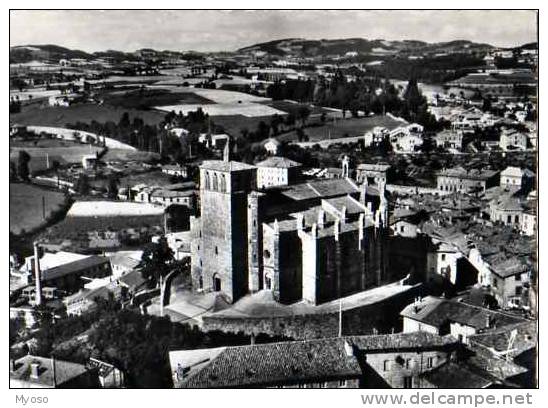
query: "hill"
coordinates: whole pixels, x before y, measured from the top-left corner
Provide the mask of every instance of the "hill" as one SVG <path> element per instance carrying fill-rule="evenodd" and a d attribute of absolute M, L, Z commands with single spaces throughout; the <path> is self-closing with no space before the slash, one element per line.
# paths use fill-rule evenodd
<path fill-rule="evenodd" d="M 90 59 L 94 57 L 90 54 L 80 50 L 74 50 L 55 45 L 47 44 L 45 45 L 30 45 L 10 47 L 10 53 L 9 55 L 10 63 L 23 63 L 37 60 L 38 61 L 57 61 L 60 59 L 68 59 L 75 58 Z"/>
<path fill-rule="evenodd" d="M 400 55 L 415 53 L 427 53 L 432 54 L 439 53 L 468 52 L 486 52 L 494 47 L 490 45 L 463 40 L 457 40 L 448 42 L 430 43 L 412 40 L 394 41 L 379 39 L 369 40 L 360 38 L 309 40 L 297 38 L 288 38 L 261 43 L 238 49 L 240 53 L 263 52 L 276 56 L 293 55 L 304 57 L 339 55 L 343 55 L 349 52 L 355 52 L 359 54 Z"/>

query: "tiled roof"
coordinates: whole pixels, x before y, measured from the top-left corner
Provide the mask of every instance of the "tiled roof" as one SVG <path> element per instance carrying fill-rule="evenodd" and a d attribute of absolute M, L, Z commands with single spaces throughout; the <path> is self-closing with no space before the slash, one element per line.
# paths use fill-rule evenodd
<path fill-rule="evenodd" d="M 387 335 L 367 336 L 355 336 L 274 343 L 255 345 L 196 350 L 170 351 L 170 360 L 172 371 L 176 371 L 179 365 L 184 377 L 174 386 L 182 388 L 213 388 L 245 386 L 249 387 L 308 381 L 319 381 L 331 378 L 360 377 L 362 373 L 358 359 L 352 352 L 350 356 L 346 353 L 345 342 L 352 350 L 356 348 L 365 353 L 385 352 L 395 350 L 437 349 L 455 345 L 456 340 L 450 336 L 443 337 L 423 332 Z"/>
<path fill-rule="evenodd" d="M 275 157 L 270 157 L 256 164 L 257 167 L 265 167 L 284 168 L 288 168 L 301 166 L 301 163 L 291 160 L 287 158 L 283 157 L 273 156 Z"/>
<path fill-rule="evenodd" d="M 236 171 L 241 171 L 255 169 L 255 166 L 250 165 L 245 163 L 233 161 L 228 161 L 228 162 L 220 160 L 210 160 L 208 161 L 204 161 L 200 166 L 200 168 L 212 170 L 217 171 L 229 172 Z"/>
<path fill-rule="evenodd" d="M 68 263 L 52 268 L 46 270 L 42 272 L 42 280 L 47 280 L 54 279 L 77 272 L 105 264 L 110 264 L 108 257 L 93 255 L 85 258 Z"/>
<path fill-rule="evenodd" d="M 292 185 L 282 189 L 281 194 L 293 200 L 297 201 L 318 198 L 327 198 L 345 195 L 354 193 L 359 193 L 359 188 L 353 183 L 346 179 L 328 179 L 324 180 L 315 180 L 303 183 Z"/>
<path fill-rule="evenodd" d="M 439 388 L 484 388 L 493 384 L 494 380 L 491 376 L 482 373 L 469 367 L 465 364 L 461 364 L 454 362 L 448 362 L 432 370 L 425 373 L 421 377 L 425 379 L 431 384 Z"/>
<path fill-rule="evenodd" d="M 439 328 L 446 323 L 454 322 L 473 327 L 478 330 L 492 329 L 525 321 L 523 319 L 477 306 L 452 300 L 428 296 L 416 304 L 411 304 L 404 308 L 400 314 L 405 317 Z"/>
<path fill-rule="evenodd" d="M 507 350 L 510 339 L 511 332 L 516 329 L 517 335 L 512 348 L 512 355 L 518 355 L 532 348 L 536 347 L 538 338 L 537 337 L 537 323 L 532 321 L 528 321 L 526 322 L 521 322 L 513 325 L 509 325 L 486 333 L 473 335 L 469 337 L 470 343 L 474 343 L 497 352 L 503 352 Z"/>
<path fill-rule="evenodd" d="M 49 358 L 27 355 L 15 361 L 15 371 L 10 371 L 10 379 L 14 379 L 33 383 L 39 386 L 53 387 L 54 383 L 52 365 L 52 360 Z M 87 372 L 89 370 L 83 365 L 60 360 L 55 360 L 55 381 L 57 386 L 61 386 L 62 384 L 71 380 Z M 31 378 L 31 363 L 35 362 L 39 364 L 39 373 L 38 378 Z"/>

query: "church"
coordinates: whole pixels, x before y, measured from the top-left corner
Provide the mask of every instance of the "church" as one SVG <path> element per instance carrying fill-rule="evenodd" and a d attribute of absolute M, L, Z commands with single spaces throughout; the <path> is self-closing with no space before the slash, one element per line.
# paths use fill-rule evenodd
<path fill-rule="evenodd" d="M 274 300 L 286 304 L 302 301 L 317 305 L 388 283 L 389 278 L 386 273 L 388 209 L 384 182 L 370 186 L 366 180 L 360 185 L 349 177 L 348 161 L 343 161 L 343 177 L 339 179 L 320 179 L 304 180 L 294 184 L 258 189 L 257 184 L 257 170 L 255 166 L 230 160 L 228 144 L 222 160 L 204 161 L 200 167 L 201 216 L 191 219 L 192 242 L 191 247 L 191 264 L 193 287 L 200 292 L 221 292 L 227 301 L 234 302 L 247 294 L 263 290 L 272 291 Z"/>

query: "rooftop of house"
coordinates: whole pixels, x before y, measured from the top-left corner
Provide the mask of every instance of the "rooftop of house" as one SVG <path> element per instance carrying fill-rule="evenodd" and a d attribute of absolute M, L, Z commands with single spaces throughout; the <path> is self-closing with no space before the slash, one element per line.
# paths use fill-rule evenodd
<path fill-rule="evenodd" d="M 268 138 L 263 144 L 263 145 L 272 144 L 276 146 L 280 146 L 281 144 L 282 143 L 278 140 L 273 138 Z"/>
<path fill-rule="evenodd" d="M 328 198 L 351 194 L 355 194 L 360 192 L 359 187 L 351 181 L 347 179 L 319 179 L 292 185 L 280 189 L 281 194 L 293 200 L 297 201 L 318 198 Z"/>
<path fill-rule="evenodd" d="M 120 284 L 127 287 L 131 290 L 137 289 L 143 286 L 147 281 L 142 276 L 140 270 L 136 269 L 131 271 L 119 278 Z"/>
<path fill-rule="evenodd" d="M 474 335 L 469 337 L 470 344 L 479 346 L 495 354 L 508 351 L 512 333 L 515 332 L 515 338 L 510 351 L 512 355 L 516 356 L 537 346 L 538 340 L 537 322 L 533 321 L 526 321 L 511 325 L 505 326 L 489 332 Z"/>
<path fill-rule="evenodd" d="M 255 166 L 240 162 L 233 161 L 215 160 L 206 160 L 208 161 L 203 161 L 199 168 L 203 169 L 226 172 L 233 172 L 251 170 L 256 168 Z"/>
<path fill-rule="evenodd" d="M 524 319 L 504 313 L 469 304 L 455 300 L 445 299 L 432 296 L 428 296 L 405 307 L 400 313 L 401 316 L 415 320 L 425 324 L 439 328 L 449 323 L 453 322 L 472 327 L 479 331 L 489 330 L 500 327 L 525 321 Z"/>
<path fill-rule="evenodd" d="M 54 381 L 52 359 L 31 355 L 27 355 L 15 361 L 15 365 L 14 370 L 10 370 L 10 379 L 28 382 L 39 386 L 52 387 L 59 386 L 76 378 L 90 371 L 84 365 L 60 360 L 55 360 L 55 383 Z M 38 375 L 36 378 L 31 376 L 31 364 L 38 363 Z"/>
<path fill-rule="evenodd" d="M 109 257 L 112 266 L 118 266 L 129 269 L 133 269 L 137 267 L 138 266 L 140 262 L 139 260 L 124 254 L 118 254 L 116 253 L 110 256 Z"/>
<path fill-rule="evenodd" d="M 267 159 L 255 164 L 257 167 L 278 168 L 289 168 L 302 166 L 302 164 L 284 157 L 275 156 L 267 158 Z"/>
<path fill-rule="evenodd" d="M 496 176 L 498 172 L 494 170 L 486 169 L 473 169 L 467 170 L 462 167 L 458 166 L 453 168 L 447 169 L 442 170 L 436 173 L 438 176 L 453 177 L 465 179 L 478 180 L 486 180 Z"/>
<path fill-rule="evenodd" d="M 172 372 L 178 372 L 180 376 L 174 385 L 179 388 L 216 388 L 242 386 L 260 386 L 322 380 L 328 378 L 357 378 L 363 374 L 356 352 L 373 353 L 406 350 L 450 348 L 456 344 L 456 340 L 450 336 L 443 337 L 424 332 L 385 335 L 367 336 L 354 336 L 318 339 L 221 348 L 173 351 L 169 355 Z"/>
<path fill-rule="evenodd" d="M 162 166 L 162 170 L 172 170 L 177 171 L 186 170 L 186 166 L 182 166 L 177 164 L 173 165 L 174 164 L 167 164 L 169 165 L 164 165 Z"/>
<path fill-rule="evenodd" d="M 63 265 L 69 263 L 89 257 L 89 255 L 85 255 L 81 254 L 63 251 L 53 253 L 51 252 L 45 252 L 40 259 L 40 267 L 42 271 L 43 271 Z M 32 268 L 34 268 L 34 255 L 26 259 L 32 258 Z M 26 261 L 22 268 L 26 271 Z"/>
<path fill-rule="evenodd" d="M 369 163 L 362 163 L 357 166 L 357 169 L 363 171 L 367 171 L 384 172 L 388 170 L 391 166 L 388 164 L 376 163 L 377 164 Z"/>
<path fill-rule="evenodd" d="M 535 173 L 528 169 L 523 169 L 518 167 L 510 166 L 501 172 L 501 176 L 512 177 L 520 177 L 518 178 L 525 177 L 531 178 L 535 177 Z"/>
<path fill-rule="evenodd" d="M 92 255 L 85 258 L 80 259 L 75 261 L 64 264 L 42 271 L 42 279 L 43 281 L 54 279 L 87 269 L 105 264 L 110 264 L 109 259 L 106 257 L 96 255 Z"/>
<path fill-rule="evenodd" d="M 450 361 L 428 372 L 424 373 L 421 377 L 438 388 L 485 388 L 491 385 L 497 381 L 496 379 L 487 373 L 482 372 L 464 363 Z"/>

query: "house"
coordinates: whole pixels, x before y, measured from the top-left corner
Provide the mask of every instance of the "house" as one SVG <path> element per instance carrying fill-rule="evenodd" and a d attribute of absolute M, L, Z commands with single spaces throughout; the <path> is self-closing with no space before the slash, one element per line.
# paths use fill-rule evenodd
<path fill-rule="evenodd" d="M 375 126 L 372 130 L 365 133 L 364 136 L 364 147 L 376 146 L 380 144 L 389 137 L 390 131 L 385 127 L 379 126 Z"/>
<path fill-rule="evenodd" d="M 503 151 L 512 150 L 526 150 L 528 145 L 528 134 L 514 130 L 503 129 L 500 136 L 499 146 Z"/>
<path fill-rule="evenodd" d="M 524 322 L 505 326 L 490 331 L 486 333 L 477 334 L 469 337 L 470 348 L 480 355 L 484 356 L 492 362 L 512 364 L 524 369 L 514 374 L 512 381 L 525 388 L 534 388 L 537 381 L 536 375 L 537 371 L 537 351 L 538 337 L 537 322 L 533 321 Z"/>
<path fill-rule="evenodd" d="M 404 153 L 414 153 L 423 143 L 423 135 L 424 129 L 421 125 L 414 123 L 408 125 L 399 127 L 391 131 L 389 135 L 389 139 L 393 149 L 395 152 Z"/>
<path fill-rule="evenodd" d="M 292 160 L 282 157 L 274 156 L 255 164 L 257 168 L 257 187 L 261 189 L 276 186 L 288 185 L 294 183 L 298 180 L 302 168 L 301 164 Z"/>
<path fill-rule="evenodd" d="M 119 369 L 111 364 L 94 358 L 90 358 L 87 364 L 88 367 L 92 369 L 97 370 L 99 382 L 102 388 L 123 388 L 125 384 L 125 376 L 124 372 Z"/>
<path fill-rule="evenodd" d="M 46 252 L 39 260 L 40 273 L 42 286 L 48 286 L 67 293 L 73 293 L 84 287 L 83 277 L 91 279 L 109 277 L 112 273 L 109 259 L 105 257 L 96 255 L 84 255 L 68 252 L 60 251 L 56 253 Z M 29 284 L 34 284 L 35 255 L 25 258 L 25 263 L 19 271 L 20 279 Z"/>
<path fill-rule="evenodd" d="M 357 166 L 356 171 L 356 179 L 358 183 L 376 184 L 374 185 L 386 184 L 388 180 L 387 176 L 390 169 L 390 165 L 383 163 L 362 163 Z"/>
<path fill-rule="evenodd" d="M 68 107 L 74 104 L 83 100 L 83 95 L 73 93 L 71 94 L 53 95 L 48 98 L 48 102 L 50 106 Z"/>
<path fill-rule="evenodd" d="M 450 336 L 444 337 L 424 332 L 366 336 L 350 336 L 238 346 L 203 349 L 170 351 L 169 358 L 175 388 L 391 388 L 411 388 L 420 387 L 420 376 L 444 364 L 452 358 L 458 345 L 456 339 Z"/>
<path fill-rule="evenodd" d="M 498 179 L 499 173 L 497 171 L 486 169 L 477 169 L 467 170 L 459 166 L 452 168 L 443 170 L 436 173 L 438 190 L 442 191 L 453 192 L 467 193 L 483 191 L 491 187 L 498 185 L 499 177 Z"/>
<path fill-rule="evenodd" d="M 436 279 L 439 276 L 445 279 L 455 285 L 458 283 L 457 266 L 457 262 L 463 255 L 452 245 L 442 241 L 437 240 L 433 240 L 433 247 L 428 251 L 427 258 L 427 268 L 428 278 Z"/>
<path fill-rule="evenodd" d="M 447 299 L 431 296 L 423 298 L 418 298 L 411 304 L 405 307 L 400 313 L 403 319 L 403 333 L 426 332 L 442 336 L 450 334 L 466 345 L 470 336 L 480 333 L 484 333 L 496 328 L 527 321 L 520 317 L 451 299 Z"/>
<path fill-rule="evenodd" d="M 10 388 L 16 388 L 20 389 L 27 388 L 96 388 L 100 385 L 96 369 L 91 369 L 83 365 L 66 361 L 36 356 L 30 354 L 16 360 L 10 358 Z"/>
<path fill-rule="evenodd" d="M 281 144 L 278 140 L 273 138 L 269 138 L 266 142 L 264 142 L 263 146 L 268 153 L 274 156 L 279 154 L 279 151 Z"/>
<path fill-rule="evenodd" d="M 67 315 L 72 316 L 78 316 L 91 311 L 97 308 L 98 299 L 109 300 L 111 296 L 117 301 L 121 300 L 123 296 L 123 292 L 122 288 L 117 281 L 112 281 L 106 285 L 93 289 L 82 289 L 78 292 L 68 296 L 63 299 L 63 302 L 66 308 Z"/>
<path fill-rule="evenodd" d="M 188 169 L 186 166 L 176 165 L 165 165 L 160 169 L 162 169 L 162 173 L 167 174 L 171 176 L 181 177 L 185 178 L 188 177 Z"/>
<path fill-rule="evenodd" d="M 500 186 L 516 186 L 525 190 L 531 189 L 534 185 L 535 177 L 536 177 L 535 173 L 528 169 L 522 169 L 518 167 L 510 166 L 501 172 L 500 177 Z"/>
<path fill-rule="evenodd" d="M 437 147 L 447 148 L 450 149 L 454 149 L 460 151 L 462 150 L 463 140 L 463 132 L 459 130 L 444 130 L 433 136 Z"/>
<path fill-rule="evenodd" d="M 191 255 L 191 245 L 192 235 L 190 231 L 181 231 L 177 232 L 173 232 L 169 233 L 163 235 L 167 241 L 168 246 L 172 250 L 174 255 L 174 259 L 181 260 Z M 152 238 L 152 242 L 156 243 L 160 241 L 161 236 L 156 236 Z"/>
<path fill-rule="evenodd" d="M 134 270 L 139 265 L 142 251 L 134 251 L 134 253 L 129 253 L 122 251 L 108 255 L 113 273 L 113 277 L 119 277 L 124 275 Z"/>

